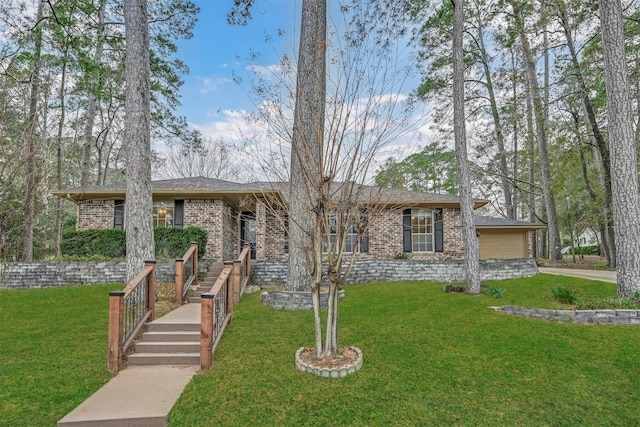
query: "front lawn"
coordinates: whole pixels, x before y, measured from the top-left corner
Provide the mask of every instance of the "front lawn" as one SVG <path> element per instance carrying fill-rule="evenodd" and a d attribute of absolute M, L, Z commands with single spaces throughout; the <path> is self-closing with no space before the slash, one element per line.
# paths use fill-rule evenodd
<path fill-rule="evenodd" d="M 276 311 L 261 305 L 257 295 L 246 296 L 234 309 L 234 321 L 227 329 L 215 356 L 212 370 L 194 377 L 170 415 L 171 426 L 252 425 L 378 426 L 384 425 L 640 425 L 640 371 L 637 364 L 640 351 L 640 327 L 563 324 L 504 315 L 487 309 L 491 305 L 529 305 L 543 307 L 559 307 L 550 297 L 552 287 L 565 286 L 576 289 L 581 296 L 615 296 L 615 285 L 560 276 L 540 275 L 534 278 L 487 283 L 507 290 L 504 299 L 443 293 L 440 284 L 410 282 L 351 286 L 346 288 L 346 296 L 341 305 L 341 343 L 361 347 L 365 363 L 360 371 L 344 379 L 324 379 L 295 371 L 294 354 L 298 347 L 312 344 L 312 313 Z"/>
<path fill-rule="evenodd" d="M 108 381 L 112 375 L 107 369 L 107 344 L 109 291 L 123 288 L 117 284 L 96 286 L 12 291 L 0 291 L 0 426 L 52 426 Z"/>
<path fill-rule="evenodd" d="M 562 324 L 508 316 L 488 310 L 487 305 L 526 305 L 552 308 L 560 306 L 550 299 L 551 287 L 567 286 L 585 297 L 615 296 L 615 285 L 560 276 L 540 275 L 535 278 L 486 283 L 506 290 L 504 299 L 443 293 L 438 283 L 396 283 L 350 286 L 341 305 L 341 341 L 362 348 L 365 361 L 362 370 L 344 379 L 322 379 L 295 371 L 293 358 L 297 348 L 312 343 L 312 314 L 308 312 L 280 312 L 260 305 L 258 295 L 247 295 L 234 309 L 234 322 L 229 325 L 215 356 L 213 369 L 194 378 L 170 415 L 172 426 L 254 425 L 640 425 L 640 372 L 636 362 L 640 353 L 640 327 Z M 52 426 L 112 377 L 106 368 L 108 293 L 118 285 L 0 292 L 0 426 Z"/>

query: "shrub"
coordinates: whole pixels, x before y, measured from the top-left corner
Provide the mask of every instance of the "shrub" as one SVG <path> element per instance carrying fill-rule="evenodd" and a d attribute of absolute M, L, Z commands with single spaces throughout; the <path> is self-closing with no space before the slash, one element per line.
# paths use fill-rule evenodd
<path fill-rule="evenodd" d="M 120 259 L 126 257 L 126 234 L 124 230 L 118 229 L 96 229 L 80 231 L 68 231 L 63 234 L 63 240 L 61 246 L 63 257 L 77 259 Z M 199 244 L 199 259 L 206 252 L 207 232 L 197 227 L 163 227 L 154 229 L 155 255 L 156 259 L 175 259 L 183 256 L 193 241 Z"/>
<path fill-rule="evenodd" d="M 201 228 L 195 227 L 162 227 L 155 229 L 154 237 L 155 241 L 156 257 L 161 259 L 164 258 L 174 259 L 182 257 L 187 250 L 192 242 L 196 242 L 199 246 L 198 251 L 200 259 L 205 252 L 207 241 L 207 232 Z"/>
<path fill-rule="evenodd" d="M 400 260 L 407 260 L 409 259 L 409 255 L 408 254 L 403 252 L 399 252 L 394 255 L 393 259 Z"/>
<path fill-rule="evenodd" d="M 576 309 L 583 310 L 610 309 L 636 309 L 640 308 L 640 302 L 636 300 L 629 300 L 613 298 L 595 298 L 588 300 L 582 301 L 578 301 L 576 305 Z"/>
<path fill-rule="evenodd" d="M 63 235 L 61 246 L 62 255 L 80 258 L 86 258 L 96 256 L 112 259 L 123 258 L 126 256 L 126 236 L 124 230 L 116 229 L 97 229 L 93 230 L 75 231 L 76 230 L 66 231 Z"/>
<path fill-rule="evenodd" d="M 571 304 L 571 305 L 575 304 L 578 300 L 577 294 L 571 289 L 564 286 L 559 286 L 561 287 L 551 289 L 552 298 L 557 301 L 563 304 Z"/>
<path fill-rule="evenodd" d="M 486 286 L 482 285 L 481 288 L 481 293 L 485 295 L 491 296 L 495 298 L 503 298 L 505 293 L 505 290 L 501 288 L 490 286 Z"/>

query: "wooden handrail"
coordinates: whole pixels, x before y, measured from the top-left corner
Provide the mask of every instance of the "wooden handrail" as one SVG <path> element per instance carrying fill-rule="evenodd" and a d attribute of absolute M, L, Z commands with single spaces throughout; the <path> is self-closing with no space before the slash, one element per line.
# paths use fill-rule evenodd
<path fill-rule="evenodd" d="M 156 271 L 155 261 L 145 261 L 145 266 L 127 285 L 123 291 L 110 291 L 108 345 L 108 369 L 115 373 L 122 369 L 123 363 L 123 356 L 128 348 L 147 321 L 153 320 L 155 312 L 155 305 Z M 126 331 L 124 327 L 130 322 Z M 128 316 L 125 320 L 125 311 Z"/>
<path fill-rule="evenodd" d="M 201 328 L 200 351 L 200 365 L 202 371 L 211 368 L 213 354 L 223 332 L 227 324 L 232 320 L 232 266 L 226 265 L 210 291 L 201 295 Z"/>
<path fill-rule="evenodd" d="M 174 291 L 176 304 L 181 305 L 182 304 L 190 286 L 198 284 L 198 246 L 196 242 L 192 242 L 191 245 L 182 258 L 175 260 L 175 280 Z M 192 267 L 190 276 L 185 279 L 184 274 L 184 267 L 185 261 L 190 262 Z"/>

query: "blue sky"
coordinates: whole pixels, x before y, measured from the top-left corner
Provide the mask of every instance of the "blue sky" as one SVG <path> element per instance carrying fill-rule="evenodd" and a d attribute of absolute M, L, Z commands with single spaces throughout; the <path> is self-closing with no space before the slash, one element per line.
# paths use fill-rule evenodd
<path fill-rule="evenodd" d="M 189 122 L 201 126 L 214 120 L 223 119 L 223 111 L 252 109 L 254 102 L 244 89 L 233 82 L 233 74 L 246 75 L 245 68 L 250 65 L 249 56 L 252 50 L 263 54 L 261 62 L 269 64 L 277 63 L 279 59 L 274 50 L 282 52 L 291 51 L 291 47 L 287 45 L 287 41 L 293 41 L 296 33 L 296 22 L 299 22 L 299 2 L 292 0 L 260 0 L 253 11 L 253 18 L 247 26 L 228 25 L 225 17 L 232 7 L 233 0 L 200 0 L 195 2 L 201 10 L 193 38 L 179 42 L 178 57 L 186 63 L 190 70 L 181 91 L 183 104 L 178 113 L 185 116 Z M 286 39 L 276 37 L 276 32 L 281 29 L 287 33 Z M 264 40 L 266 35 L 273 35 L 272 42 L 268 43 Z"/>
<path fill-rule="evenodd" d="M 253 10 L 253 18 L 246 27 L 227 24 L 226 17 L 233 4 L 233 0 L 194 0 L 201 10 L 193 38 L 179 42 L 177 55 L 190 69 L 181 91 L 182 106 L 177 113 L 186 117 L 191 126 L 201 131 L 204 136 L 214 141 L 222 139 L 227 143 L 236 145 L 239 151 L 232 155 L 232 161 L 247 167 L 247 161 L 262 156 L 266 153 L 282 151 L 282 147 L 268 135 L 268 125 L 256 129 L 246 125 L 246 112 L 253 112 L 261 102 L 248 88 L 251 80 L 256 75 L 249 68 L 258 64 L 264 68 L 263 75 L 277 75 L 281 56 L 285 53 L 294 57 L 297 50 L 301 7 L 301 0 L 258 0 Z M 416 135 L 428 133 L 426 122 L 413 125 L 413 130 L 396 138 L 385 150 L 379 152 L 375 164 L 379 164 L 392 155 L 400 160 L 415 151 L 421 143 Z M 342 22 L 338 0 L 328 0 L 328 22 L 330 27 L 334 27 L 336 22 Z M 398 93 L 398 87 L 391 83 L 385 83 L 389 92 L 375 94 L 393 97 L 399 93 L 405 93 L 415 88 L 418 82 L 408 84 Z M 233 81 L 234 75 L 243 77 L 243 85 L 238 85 Z M 261 54 L 258 61 L 250 57 L 252 51 Z M 352 102 L 366 104 L 367 98 L 358 98 Z M 406 52 L 401 54 L 400 61 L 409 61 Z M 259 167 L 254 163 L 248 168 L 254 170 Z M 246 145 L 247 137 L 251 140 L 250 148 Z M 397 43 L 406 47 L 406 41 Z M 284 32 L 284 36 L 277 36 L 280 31 Z M 396 79 L 386 79 L 391 82 Z"/>

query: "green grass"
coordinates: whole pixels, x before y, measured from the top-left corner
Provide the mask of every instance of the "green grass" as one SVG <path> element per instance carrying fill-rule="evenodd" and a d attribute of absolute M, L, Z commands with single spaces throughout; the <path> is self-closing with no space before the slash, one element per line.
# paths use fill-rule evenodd
<path fill-rule="evenodd" d="M 485 283 L 506 290 L 503 298 L 442 292 L 441 284 L 409 282 L 350 286 L 341 305 L 341 343 L 361 347 L 365 356 L 362 370 L 344 379 L 324 379 L 295 371 L 293 358 L 298 347 L 312 344 L 312 313 L 275 311 L 259 304 L 259 295 L 247 295 L 234 309 L 234 322 L 229 325 L 215 356 L 213 369 L 194 377 L 171 414 L 170 426 L 374 425 L 640 425 L 640 372 L 637 360 L 640 353 L 640 327 L 634 326 L 574 325 L 508 316 L 488 310 L 487 306 L 504 304 L 564 308 L 551 298 L 551 288 L 565 286 L 576 290 L 580 296 L 599 298 L 615 296 L 615 285 L 562 276 L 540 275 L 534 278 Z M 0 292 L 0 426 L 52 426 L 112 377 L 106 368 L 108 294 L 116 285 Z"/>
<path fill-rule="evenodd" d="M 107 364 L 108 291 L 123 287 L 116 285 L 13 291 L 0 291 L 0 426 L 51 426 L 86 399 L 111 378 Z"/>
<path fill-rule="evenodd" d="M 298 347 L 312 344 L 312 314 L 308 312 L 289 312 L 272 310 L 259 304 L 259 295 L 246 296 L 234 309 L 234 321 L 228 328 L 215 356 L 213 369 L 196 376 L 188 386 L 170 415 L 170 426 L 227 426 L 316 425 L 320 426 L 437 425 L 640 425 L 640 371 L 637 365 L 640 352 L 640 327 L 633 326 L 575 325 L 509 316 L 488 310 L 486 306 L 506 304 L 559 307 L 551 298 L 551 288 L 561 286 L 579 289 L 580 295 L 615 296 L 615 285 L 557 276 L 541 275 L 534 278 L 486 283 L 506 290 L 504 298 L 443 293 L 440 284 L 408 282 L 346 287 L 346 296 L 341 305 L 341 343 L 361 347 L 365 363 L 360 371 L 344 379 L 325 379 L 298 372 L 294 366 L 294 353 Z"/>

